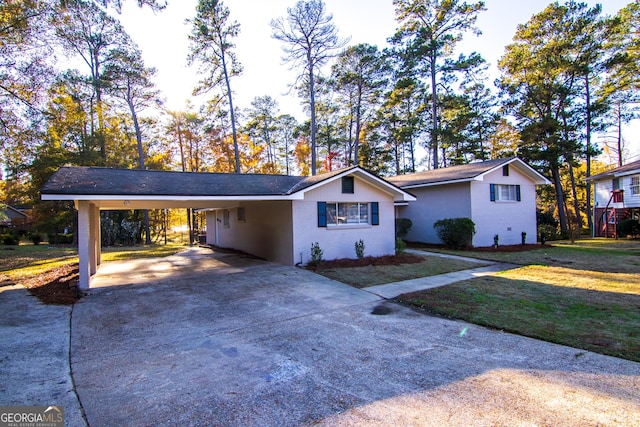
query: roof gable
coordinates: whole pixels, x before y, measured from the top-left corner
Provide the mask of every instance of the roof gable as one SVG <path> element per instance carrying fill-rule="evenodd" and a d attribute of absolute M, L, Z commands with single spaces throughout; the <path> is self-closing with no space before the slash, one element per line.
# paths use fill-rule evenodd
<path fill-rule="evenodd" d="M 404 189 L 464 182 L 476 180 L 482 180 L 484 176 L 508 164 L 513 166 L 530 179 L 537 185 L 550 184 L 549 180 L 519 158 L 515 157 L 500 159 L 454 166 L 416 173 L 401 175 L 394 177 L 386 178 L 391 182 Z"/>
<path fill-rule="evenodd" d="M 617 167 L 608 171 L 587 178 L 585 179 L 589 181 L 623 176 L 635 174 L 640 174 L 640 160 L 629 163 L 625 165 Z"/>

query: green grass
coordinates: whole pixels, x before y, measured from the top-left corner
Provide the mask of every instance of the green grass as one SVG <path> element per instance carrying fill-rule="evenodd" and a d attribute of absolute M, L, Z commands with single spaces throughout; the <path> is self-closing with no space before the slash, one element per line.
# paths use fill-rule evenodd
<path fill-rule="evenodd" d="M 556 244 L 551 248 L 535 251 L 515 253 L 493 253 L 466 251 L 452 253 L 520 264 L 524 267 L 503 272 L 497 275 L 460 282 L 440 288 L 399 296 L 399 301 L 431 312 L 514 333 L 614 356 L 640 361 L 640 242 L 595 239 L 572 245 L 564 243 Z"/>
<path fill-rule="evenodd" d="M 6 275 L 12 281 L 18 281 L 41 274 L 58 267 L 78 262 L 77 251 L 75 247 L 60 246 L 22 244 L 18 246 L 0 246 L 0 275 Z M 102 248 L 102 262 L 107 261 L 167 256 L 179 252 L 185 246 L 174 244 L 168 245 L 153 245 L 143 246 Z"/>
<path fill-rule="evenodd" d="M 484 264 L 430 256 L 425 256 L 423 261 L 418 263 L 395 265 L 371 265 L 359 267 L 325 268 L 314 270 L 314 272 L 338 281 L 349 284 L 355 287 L 361 288 L 422 277 L 430 276 L 479 267 Z"/>
<path fill-rule="evenodd" d="M 520 252 L 489 252 L 468 250 L 462 251 L 429 248 L 423 250 L 433 252 L 446 253 L 502 262 L 524 265 L 534 265 L 561 266 L 581 270 L 590 270 L 602 272 L 624 273 L 622 272 L 635 273 L 640 271 L 640 241 L 634 240 L 592 239 L 578 240 L 574 245 L 567 242 L 554 242 L 543 249 Z"/>

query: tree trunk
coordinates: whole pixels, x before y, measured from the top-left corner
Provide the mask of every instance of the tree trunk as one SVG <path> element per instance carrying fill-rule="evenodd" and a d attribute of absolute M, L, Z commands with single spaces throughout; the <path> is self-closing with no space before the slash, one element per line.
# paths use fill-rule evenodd
<path fill-rule="evenodd" d="M 98 125 L 97 136 L 100 148 L 100 155 L 105 166 L 106 164 L 107 155 L 106 152 L 106 143 L 104 133 L 104 117 L 102 95 L 102 91 L 100 81 L 100 60 L 97 51 L 93 53 L 91 62 L 92 76 L 92 85 L 93 85 L 96 97 L 96 105 L 98 120 Z"/>
<path fill-rule="evenodd" d="M 227 94 L 230 110 L 230 115 L 232 131 L 233 142 L 234 146 L 235 164 L 235 173 L 241 173 L 240 164 L 239 148 L 238 145 L 236 128 L 235 121 L 235 114 L 233 105 L 232 94 L 230 86 L 230 82 L 226 65 L 225 53 L 223 50 L 222 55 L 222 63 L 226 86 L 227 88 Z"/>
<path fill-rule="evenodd" d="M 555 161 L 551 166 L 551 170 L 554 187 L 556 195 L 556 202 L 558 209 L 558 214 L 561 230 L 562 233 L 566 234 L 568 230 L 566 217 L 565 210 L 565 206 L 563 190 L 560 178 L 559 167 Z"/>
<path fill-rule="evenodd" d="M 432 96 L 432 111 L 433 121 L 431 137 L 431 147 L 433 154 L 433 169 L 437 169 L 439 164 L 438 157 L 438 129 L 439 129 L 437 113 L 437 101 L 436 78 L 436 61 L 435 52 L 430 52 L 430 70 L 431 74 Z"/>
<path fill-rule="evenodd" d="M 314 74 L 313 76 L 314 65 L 309 50 L 307 53 L 307 57 L 309 72 L 309 82 L 310 102 L 311 136 L 311 174 L 312 176 L 316 175 L 316 115 Z"/>
<path fill-rule="evenodd" d="M 579 201 L 577 196 L 577 192 L 574 171 L 571 162 L 568 162 L 569 166 L 569 171 L 571 186 L 572 195 L 573 199 L 574 211 L 576 215 L 576 219 L 577 225 L 579 230 L 581 230 L 583 225 L 581 216 L 580 212 Z"/>
<path fill-rule="evenodd" d="M 586 176 L 588 179 L 591 175 L 591 116 L 590 93 L 589 75 L 587 74 L 585 81 L 586 109 Z M 593 225 L 591 211 L 591 184 L 589 180 L 586 181 L 586 210 L 589 230 L 593 231 Z"/>
<path fill-rule="evenodd" d="M 361 89 L 358 89 L 358 97 L 356 105 L 356 127 L 355 132 L 354 155 L 354 164 L 357 165 L 359 164 L 359 149 L 361 126 L 361 110 L 362 96 Z"/>
<path fill-rule="evenodd" d="M 618 104 L 617 119 L 618 123 L 617 130 L 617 139 L 618 161 L 618 167 L 623 166 L 623 162 L 622 141 L 622 134 L 621 129 L 622 115 L 621 108 L 622 108 L 620 104 Z"/>
<path fill-rule="evenodd" d="M 130 109 L 134 125 L 136 137 L 139 159 L 139 169 L 144 170 L 145 168 L 144 158 L 144 154 L 142 142 L 142 136 L 137 115 L 130 93 L 130 88 L 128 88 L 127 97 L 127 103 Z M 143 212 L 144 223 L 145 237 L 145 244 L 150 245 L 151 243 L 150 231 L 149 218 L 149 212 L 145 209 Z"/>

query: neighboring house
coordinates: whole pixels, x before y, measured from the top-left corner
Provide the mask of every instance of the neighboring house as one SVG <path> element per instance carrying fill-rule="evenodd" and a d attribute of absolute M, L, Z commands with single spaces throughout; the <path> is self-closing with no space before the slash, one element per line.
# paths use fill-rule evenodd
<path fill-rule="evenodd" d="M 395 254 L 395 230 L 394 203 L 414 201 L 416 197 L 358 166 L 309 177 L 246 174 L 194 173 L 82 167 L 63 167 L 56 172 L 41 189 L 42 200 L 73 200 L 78 211 L 78 233 L 80 268 L 80 288 L 89 288 L 90 276 L 95 273 L 100 262 L 100 210 L 156 209 L 161 208 L 191 208 L 205 210 L 207 221 L 207 242 L 218 246 L 237 249 L 276 262 L 289 265 L 310 262 L 312 243 L 317 242 L 324 253 L 324 259 L 355 257 L 355 243 L 361 239 L 365 242 L 365 255 L 377 256 Z"/>
<path fill-rule="evenodd" d="M 624 219 L 633 219 L 640 220 L 640 160 L 590 177 L 586 180 L 593 183 L 594 203 L 593 217 L 594 229 L 594 237 L 617 237 L 617 224 Z"/>
<path fill-rule="evenodd" d="M 31 223 L 31 217 L 28 213 L 30 209 L 16 207 L 9 205 L 0 205 L 0 230 L 19 229 L 26 229 Z"/>
<path fill-rule="evenodd" d="M 410 218 L 413 224 L 406 238 L 409 241 L 429 243 L 441 243 L 433 224 L 440 219 L 464 217 L 469 218 L 475 223 L 476 233 L 473 239 L 473 247 L 490 246 L 494 244 L 494 236 L 498 234 L 500 244 L 508 245 L 521 243 L 521 234 L 525 231 L 527 243 L 537 242 L 536 206 L 536 185 L 550 184 L 549 180 L 518 158 L 507 158 L 444 168 L 387 178 L 390 182 L 415 195 L 417 202 L 397 207 L 397 218 Z"/>

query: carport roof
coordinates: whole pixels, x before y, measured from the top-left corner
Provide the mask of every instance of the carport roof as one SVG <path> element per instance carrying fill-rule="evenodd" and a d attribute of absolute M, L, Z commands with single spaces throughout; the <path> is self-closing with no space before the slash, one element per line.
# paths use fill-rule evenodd
<path fill-rule="evenodd" d="M 53 175 L 41 189 L 42 194 L 153 196 L 237 196 L 260 195 L 285 195 L 304 178 L 295 176 L 246 174 L 205 173 L 105 168 L 97 167 L 62 167 Z"/>
<path fill-rule="evenodd" d="M 63 167 L 53 174 L 41 189 L 42 198 L 46 200 L 74 200 L 107 197 L 129 198 L 133 199 L 151 197 L 160 199 L 165 198 L 238 198 L 269 197 L 288 198 L 330 180 L 353 173 L 375 185 L 386 188 L 387 192 L 394 193 L 396 198 L 404 199 L 413 197 L 396 186 L 357 166 L 353 166 L 309 177 L 278 175 L 254 174 L 205 173 L 106 168 L 102 167 Z"/>

